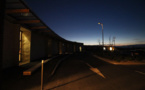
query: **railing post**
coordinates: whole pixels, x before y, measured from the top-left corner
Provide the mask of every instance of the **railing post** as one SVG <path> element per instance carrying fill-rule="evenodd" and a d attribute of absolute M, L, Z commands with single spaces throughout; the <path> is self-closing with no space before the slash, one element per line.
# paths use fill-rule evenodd
<path fill-rule="evenodd" d="M 41 90 L 43 90 L 43 66 L 44 60 L 42 60 L 41 65 Z"/>

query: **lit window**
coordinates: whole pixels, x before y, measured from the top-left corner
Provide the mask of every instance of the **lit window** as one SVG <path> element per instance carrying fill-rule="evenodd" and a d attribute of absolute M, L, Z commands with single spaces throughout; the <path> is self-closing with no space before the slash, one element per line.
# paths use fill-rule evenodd
<path fill-rule="evenodd" d="M 82 51 L 82 47 L 80 45 L 79 49 L 81 53 Z"/>

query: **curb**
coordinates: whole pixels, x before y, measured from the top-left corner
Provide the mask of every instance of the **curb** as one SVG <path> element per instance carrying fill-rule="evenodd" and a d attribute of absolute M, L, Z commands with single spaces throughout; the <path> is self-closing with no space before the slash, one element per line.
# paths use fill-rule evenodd
<path fill-rule="evenodd" d="M 94 57 L 104 61 L 111 64 L 116 65 L 145 65 L 145 63 L 143 62 L 134 62 L 130 61 L 126 62 L 118 62 L 114 60 L 115 61 L 113 61 L 109 59 L 103 58 L 96 55 L 93 55 Z"/>

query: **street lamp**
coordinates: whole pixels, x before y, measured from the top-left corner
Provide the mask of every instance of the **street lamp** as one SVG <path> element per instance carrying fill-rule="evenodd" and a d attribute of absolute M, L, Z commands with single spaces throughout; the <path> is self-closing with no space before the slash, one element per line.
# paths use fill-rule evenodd
<path fill-rule="evenodd" d="M 104 47 L 104 38 L 103 27 L 103 23 L 99 23 L 101 22 L 97 23 L 102 26 L 102 44 Z"/>

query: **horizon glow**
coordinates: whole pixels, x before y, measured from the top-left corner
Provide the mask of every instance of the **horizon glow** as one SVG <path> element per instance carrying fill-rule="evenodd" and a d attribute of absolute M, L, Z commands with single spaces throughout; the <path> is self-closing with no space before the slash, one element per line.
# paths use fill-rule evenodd
<path fill-rule="evenodd" d="M 89 0 L 59 0 L 54 1 L 52 0 L 46 0 L 42 1 L 36 0 L 25 0 L 30 8 L 35 12 L 37 16 L 41 19 L 56 33 L 63 38 L 67 40 L 84 43 L 84 45 L 99 45 L 99 41 L 100 39 L 100 44 L 102 44 L 102 29 L 101 25 L 98 25 L 98 21 L 99 22 L 103 23 L 104 38 L 104 42 L 105 44 L 109 44 L 109 37 L 116 37 L 115 44 L 116 45 L 124 45 L 141 44 L 145 44 L 145 8 L 144 1 L 139 0 L 137 1 L 109 0 L 99 0 L 101 1 Z"/>

